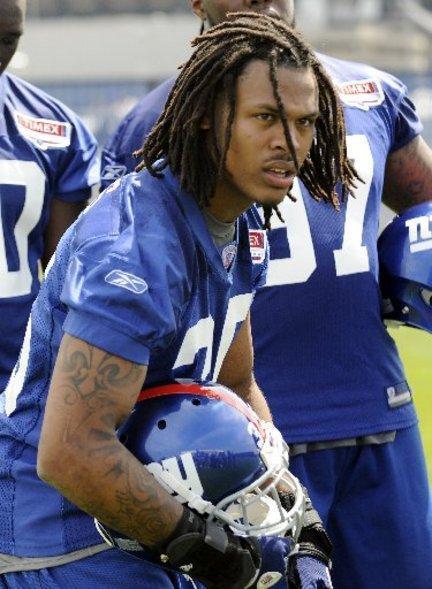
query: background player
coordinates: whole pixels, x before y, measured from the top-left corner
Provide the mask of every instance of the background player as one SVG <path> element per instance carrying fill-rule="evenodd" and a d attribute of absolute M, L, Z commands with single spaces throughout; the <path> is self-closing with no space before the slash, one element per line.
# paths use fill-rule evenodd
<path fill-rule="evenodd" d="M 100 181 L 95 140 L 75 114 L 42 91 L 5 71 L 16 50 L 22 33 L 26 6 L 25 0 L 2 0 L 0 7 L 0 105 L 1 112 L 0 159 L 0 198 L 1 202 L 0 233 L 0 393 L 4 389 L 19 353 L 32 303 L 40 286 L 38 262 L 45 268 L 63 232 L 79 214 L 90 195 L 92 186 Z"/>
<path fill-rule="evenodd" d="M 257 201 L 269 212 L 280 203 L 299 171 L 315 197 L 336 202 L 335 186 L 341 183 L 346 191 L 352 190 L 355 174 L 346 156 L 343 119 L 334 88 L 306 44 L 280 21 L 249 15 L 197 40 L 197 51 L 182 71 L 169 104 L 140 154 L 148 171 L 131 175 L 109 188 L 64 236 L 33 308 L 18 368 L 6 389 L 6 414 L 0 417 L 0 487 L 3 493 L 0 538 L 3 586 L 10 587 L 117 587 L 178 587 L 182 580 L 116 551 L 105 551 L 88 512 L 109 526 L 152 548 L 157 556 L 172 539 L 203 529 L 203 522 L 168 494 L 118 441 L 115 431 L 131 411 L 145 380 L 147 386 L 181 377 L 197 380 L 218 379 L 247 401 L 263 419 L 271 419 L 267 405 L 253 378 L 249 309 L 255 288 L 263 281 L 267 260 L 264 234 L 252 208 L 247 217 L 242 213 Z M 257 568 L 256 550 L 249 541 L 234 539 L 227 530 L 231 549 L 223 556 L 204 542 L 198 578 L 217 579 L 216 587 L 235 587 L 250 579 L 250 561 Z M 321 578 L 328 588 L 328 545 L 325 532 L 317 521 L 309 520 L 294 563 L 307 582 Z M 325 178 L 319 172 L 323 164 L 333 173 Z M 38 480 L 37 473 L 54 488 Z M 263 41 L 262 32 L 272 33 Z"/>
<path fill-rule="evenodd" d="M 333 575 L 337 589 L 355 586 L 360 589 L 411 587 L 425 589 L 430 586 L 432 541 L 429 488 L 414 406 L 398 353 L 381 320 L 376 243 L 381 199 L 396 212 L 431 198 L 432 153 L 419 135 L 422 128 L 402 83 L 393 77 L 367 66 L 319 56 L 339 88 L 346 112 L 348 151 L 364 183 L 358 185 L 355 199 L 349 199 L 338 216 L 323 204 L 306 197 L 307 191 L 301 183 L 294 187 L 297 203 L 287 198 L 281 206 L 284 222 L 274 218 L 270 235 L 272 256 L 267 287 L 257 295 L 252 312 L 255 352 L 255 374 L 266 394 L 276 423 L 292 446 L 291 468 L 307 486 L 335 544 Z M 104 151 L 104 170 L 117 163 L 131 169 L 135 164 L 132 154 L 153 125 L 174 81 L 170 79 L 145 97 L 126 118 Z M 192 9 L 203 21 L 214 25 L 229 11 L 248 10 L 277 14 L 294 25 L 294 6 L 291 0 L 191 0 Z M 406 532 L 407 517 L 412 524 L 413 536 L 408 539 Z"/>

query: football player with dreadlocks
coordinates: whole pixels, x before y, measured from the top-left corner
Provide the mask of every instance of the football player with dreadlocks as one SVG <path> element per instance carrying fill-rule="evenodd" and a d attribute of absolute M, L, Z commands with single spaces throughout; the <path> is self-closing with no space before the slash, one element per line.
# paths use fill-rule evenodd
<path fill-rule="evenodd" d="M 378 284 L 377 230 L 381 200 L 397 212 L 431 200 L 432 154 L 420 135 L 422 127 L 404 85 L 395 77 L 371 67 L 320 55 L 320 60 L 338 88 L 345 112 L 348 152 L 362 181 L 356 186 L 355 198 L 346 201 L 337 215 L 327 204 L 310 199 L 310 185 L 301 178 L 291 191 L 297 202 L 287 198 L 279 206 L 282 218 L 273 217 L 270 235 L 271 255 L 267 285 L 256 295 L 252 311 L 256 377 L 265 393 L 277 425 L 291 446 L 291 469 L 305 483 L 334 543 L 332 576 L 338 589 L 392 589 L 396 587 L 430 589 L 432 574 L 432 514 L 427 473 L 412 395 L 396 348 L 381 319 L 381 299 Z M 103 152 L 103 169 L 107 182 L 112 170 L 134 170 L 138 160 L 133 154 L 154 125 L 174 83 L 171 78 L 145 97 L 127 116 Z M 278 16 L 294 26 L 294 0 L 191 0 L 191 6 L 204 26 L 219 23 L 229 13 L 246 10 Z M 322 175 L 331 177 L 333 172 L 322 164 Z"/>
<path fill-rule="evenodd" d="M 33 308 L 19 362 L 6 393 L 6 415 L 0 416 L 0 487 L 2 495 L 0 526 L 0 587 L 65 589 L 189 587 L 199 581 L 210 589 L 269 586 L 267 574 L 278 556 L 279 586 L 332 587 L 328 571 L 331 544 L 308 502 L 305 511 L 306 527 L 286 570 L 286 558 L 292 547 L 292 538 L 266 535 L 256 538 L 234 534 L 228 525 L 208 528 L 195 500 L 182 505 L 119 440 L 116 433 L 133 409 L 144 383 L 147 389 L 177 379 L 220 382 L 246 401 L 262 420 L 271 421 L 270 411 L 253 377 L 253 357 L 249 312 L 255 290 L 263 283 L 268 260 L 265 235 L 252 203 L 264 206 L 268 220 L 299 175 L 315 199 L 336 205 L 356 187 L 356 173 L 346 153 L 344 118 L 333 85 L 308 45 L 280 19 L 246 13 L 215 27 L 194 41 L 195 51 L 181 71 L 158 122 L 139 154 L 145 166 L 109 187 L 64 235 Z M 93 525 L 93 518 L 124 537 L 116 549 L 108 549 Z M 295 494 L 281 486 L 279 517 L 299 504 Z M 137 545 L 146 549 L 152 561 L 170 567 L 168 572 L 129 555 Z M 159 419 L 156 426 L 162 431 L 168 422 Z M 248 435 L 254 437 L 255 427 L 247 427 Z M 188 572 L 194 580 L 185 579 L 181 573 Z"/>

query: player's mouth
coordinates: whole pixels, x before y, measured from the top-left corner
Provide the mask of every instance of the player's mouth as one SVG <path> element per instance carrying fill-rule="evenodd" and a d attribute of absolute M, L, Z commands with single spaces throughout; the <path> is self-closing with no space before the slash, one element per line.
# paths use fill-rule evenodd
<path fill-rule="evenodd" d="M 266 166 L 263 171 L 266 183 L 276 188 L 284 188 L 288 189 L 292 186 L 294 179 L 296 175 L 296 172 L 292 165 L 287 162 L 281 162 L 273 163 Z"/>

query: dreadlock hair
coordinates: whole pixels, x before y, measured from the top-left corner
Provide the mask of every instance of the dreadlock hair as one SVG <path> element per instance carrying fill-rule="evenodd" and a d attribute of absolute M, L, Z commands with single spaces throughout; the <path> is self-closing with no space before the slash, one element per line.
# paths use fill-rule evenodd
<path fill-rule="evenodd" d="M 153 176 L 160 177 L 167 164 L 179 179 L 182 188 L 194 196 L 201 207 L 208 206 L 216 188 L 216 183 L 224 172 L 236 110 L 236 89 L 237 79 L 252 60 L 260 59 L 268 62 L 270 80 L 288 146 L 300 178 L 315 199 L 332 203 L 335 208 L 340 207 L 336 186 L 340 182 L 342 199 L 353 190 L 359 177 L 347 157 L 344 116 L 335 88 L 312 50 L 299 33 L 279 18 L 248 12 L 227 15 L 229 19 L 209 29 L 192 42 L 195 51 L 184 65 L 169 96 L 164 110 L 142 148 L 133 154 L 142 160 L 137 167 L 138 171 L 146 167 Z M 317 80 L 320 116 L 316 123 L 316 134 L 310 151 L 300 170 L 278 86 L 277 69 L 282 65 L 300 69 L 311 68 Z M 213 131 L 210 143 L 202 124 L 204 119 L 210 121 L 210 128 L 214 131 L 216 99 L 222 94 L 227 98 L 229 108 L 224 141 L 220 146 Z M 269 228 L 272 209 L 280 216 L 277 207 L 264 207 L 265 226 Z"/>

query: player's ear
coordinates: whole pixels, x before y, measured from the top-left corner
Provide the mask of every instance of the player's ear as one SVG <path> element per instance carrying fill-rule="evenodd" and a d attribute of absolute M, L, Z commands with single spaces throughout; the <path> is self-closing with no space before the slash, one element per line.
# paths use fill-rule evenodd
<path fill-rule="evenodd" d="M 202 0 L 190 0 L 190 2 L 192 10 L 195 14 L 201 21 L 205 21 L 206 19 L 206 13 L 204 9 L 202 4 Z"/>

